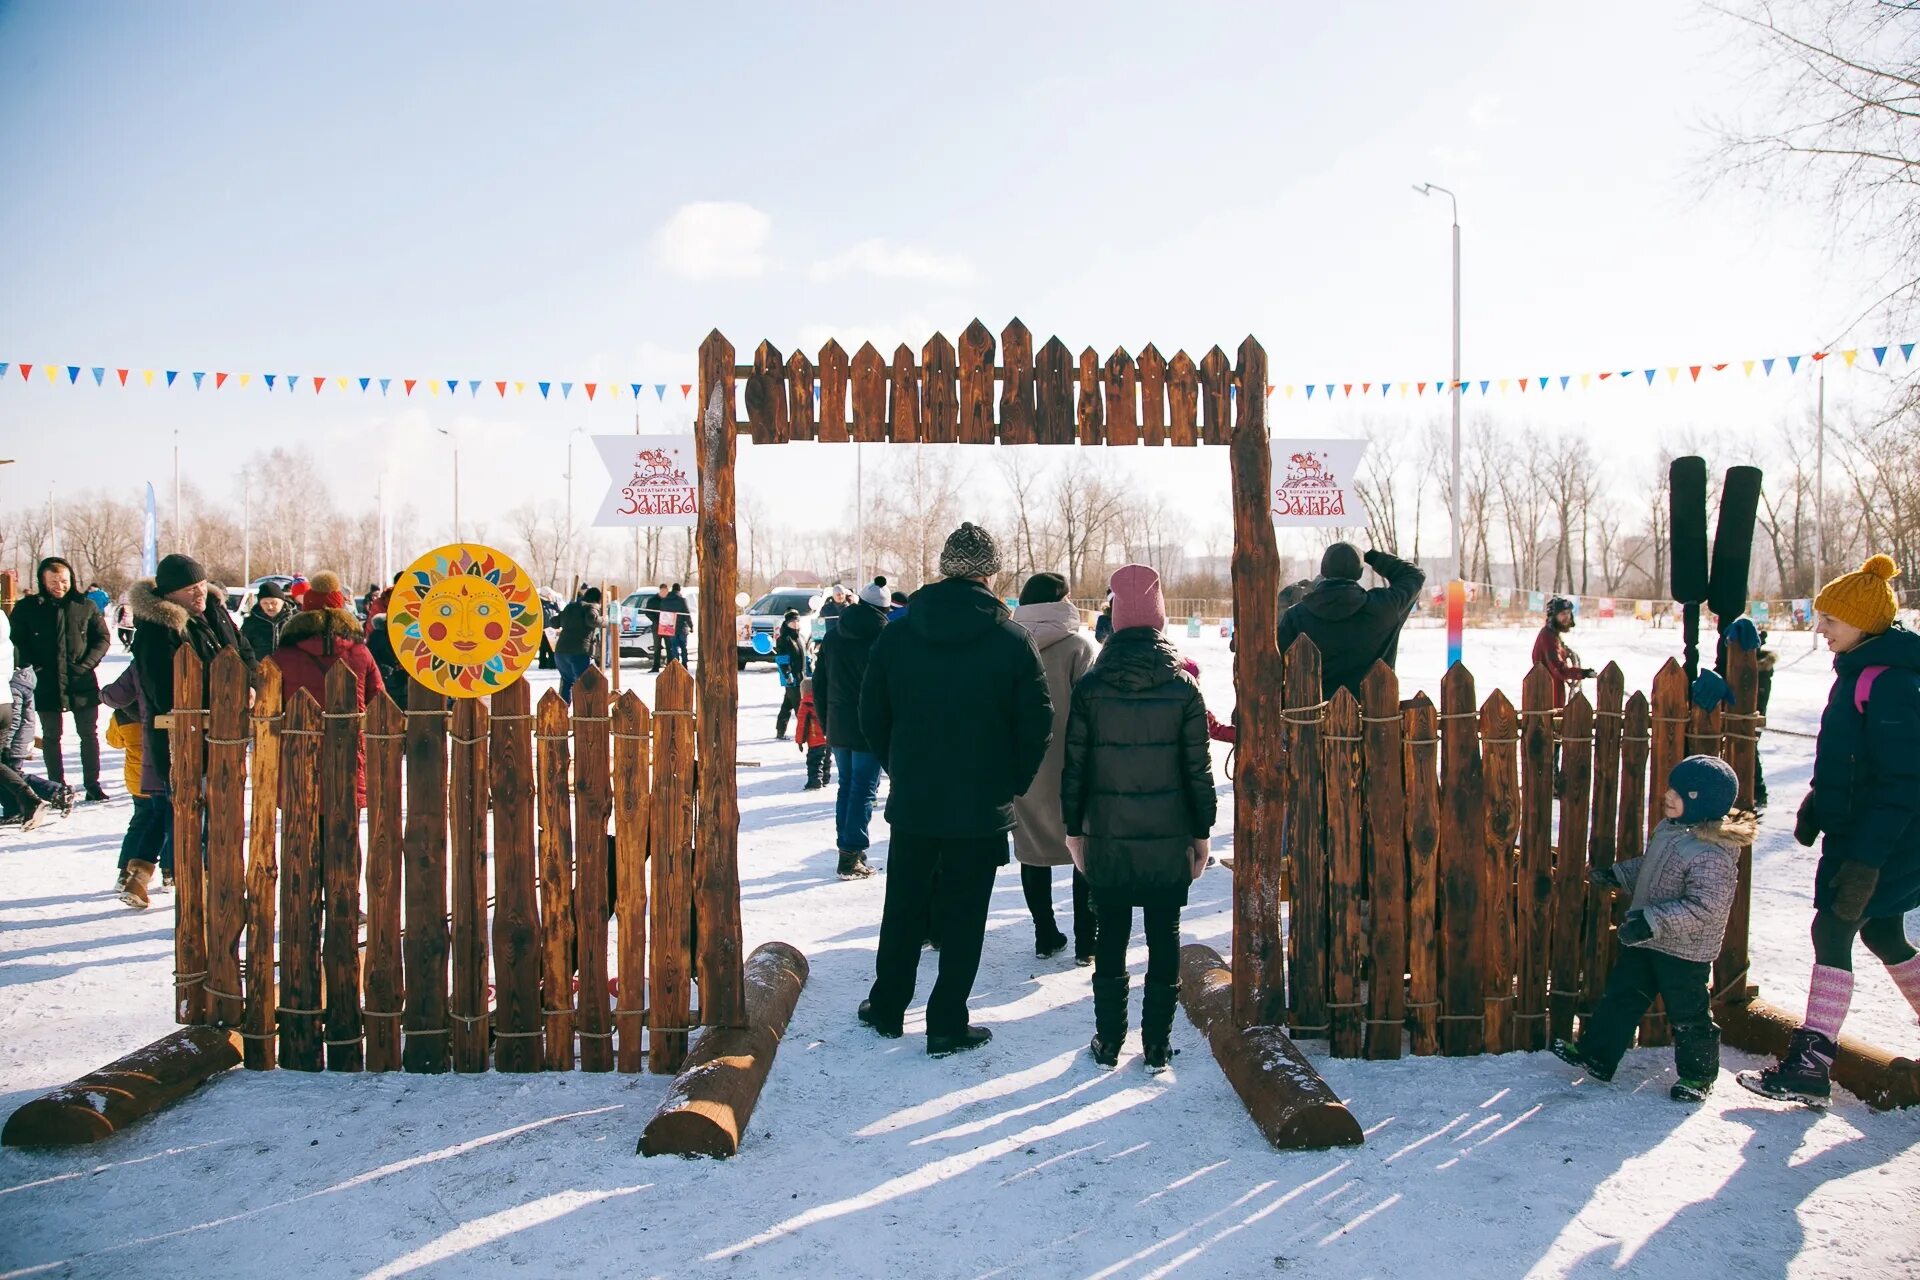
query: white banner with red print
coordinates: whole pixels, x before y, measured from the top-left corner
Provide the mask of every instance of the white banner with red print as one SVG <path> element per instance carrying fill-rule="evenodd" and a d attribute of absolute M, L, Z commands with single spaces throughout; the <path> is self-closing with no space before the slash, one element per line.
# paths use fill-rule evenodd
<path fill-rule="evenodd" d="M 1357 474 L 1368 442 L 1360 439 L 1285 440 L 1272 440 L 1272 517 L 1276 527 L 1341 527 L 1365 525 L 1367 519 L 1356 488 Z"/>
<path fill-rule="evenodd" d="M 595 520 L 596 527 L 695 526 L 697 513 L 697 465 L 694 439 L 690 436 L 599 435 L 592 437 L 611 475 L 611 486 Z"/>

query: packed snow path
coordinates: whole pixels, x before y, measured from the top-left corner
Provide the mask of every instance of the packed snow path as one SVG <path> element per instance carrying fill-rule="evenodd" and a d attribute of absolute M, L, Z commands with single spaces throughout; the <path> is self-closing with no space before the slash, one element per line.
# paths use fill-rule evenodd
<path fill-rule="evenodd" d="M 1829 1114 L 1772 1107 L 1735 1087 L 1730 1072 L 1753 1061 L 1730 1050 L 1717 1094 L 1699 1109 L 1669 1102 L 1670 1050 L 1634 1051 L 1611 1086 L 1594 1085 L 1545 1054 L 1379 1062 L 1315 1060 L 1369 1133 L 1362 1150 L 1281 1156 L 1266 1148 L 1184 1014 L 1175 1018 L 1176 1070 L 1155 1080 L 1141 1071 L 1136 1032 L 1115 1072 L 1092 1064 L 1089 971 L 1037 959 L 1015 872 L 1001 874 L 973 1010 L 997 1035 L 986 1051 L 930 1062 L 917 1004 L 905 1040 L 883 1041 L 852 1017 L 869 981 L 885 878 L 844 884 L 833 877 L 832 792 L 805 793 L 799 752 L 769 740 L 779 693 L 766 667 L 742 677 L 742 757 L 766 763 L 741 772 L 743 910 L 747 945 L 778 937 L 805 950 L 813 970 L 741 1155 L 728 1163 L 639 1159 L 633 1147 L 667 1080 L 615 1075 L 368 1076 L 229 1073 L 196 1097 L 95 1148 L 55 1154 L 0 1153 L 0 1275 L 203 1277 L 209 1268 L 297 1276 L 659 1275 L 1016 1277 L 1661 1275 L 1695 1271 L 1862 1279 L 1920 1272 L 1920 1113 L 1876 1114 L 1844 1095 Z M 170 1030 L 171 904 L 136 914 L 106 893 L 129 806 L 121 798 L 35 832 L 0 834 L 0 1100 L 6 1109 Z M 1774 808 L 1756 855 L 1754 974 L 1768 998 L 1791 1010 L 1804 1001 L 1812 857 L 1787 832 L 1810 770 L 1812 741 L 1776 734 L 1764 749 Z M 1828 659 L 1801 636 L 1779 635 L 1773 724 L 1811 730 L 1828 686 Z M 1634 690 L 1677 648 L 1677 635 L 1624 622 L 1583 627 L 1573 639 L 1590 665 L 1619 660 Z M 1878 966 L 1862 954 L 1852 1033 L 1920 1055 L 1920 1030 Z M 1470 632 L 1466 656 L 1482 691 L 1518 689 L 1531 632 Z M 1182 936 L 1227 949 L 1229 873 L 1213 868 L 1195 887 Z M 1416 629 L 1402 645 L 1403 684 L 1438 691 L 1442 633 Z M 1189 643 L 1216 712 L 1232 706 L 1229 654 L 1212 633 Z M 1230 848 L 1231 804 L 1224 801 L 1216 849 Z M 111 790 L 119 797 L 118 753 L 107 751 Z"/>

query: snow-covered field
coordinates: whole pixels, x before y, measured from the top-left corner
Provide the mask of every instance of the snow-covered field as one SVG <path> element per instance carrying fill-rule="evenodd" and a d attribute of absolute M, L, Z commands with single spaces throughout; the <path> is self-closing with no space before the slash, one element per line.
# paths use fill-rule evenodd
<path fill-rule="evenodd" d="M 766 762 L 741 774 L 743 911 L 748 945 L 782 938 L 806 952 L 813 969 L 742 1154 L 732 1162 L 642 1160 L 633 1149 L 666 1079 L 609 1075 L 422 1077 L 228 1073 L 194 1098 L 89 1151 L 0 1155 L 0 1275 L 254 1276 L 895 1276 L 957 1277 L 1727 1275 L 1886 1277 L 1920 1275 L 1920 1114 L 1877 1114 L 1846 1096 L 1827 1114 L 1771 1107 L 1734 1086 L 1729 1072 L 1754 1063 L 1730 1050 L 1718 1093 L 1697 1110 L 1668 1102 L 1669 1051 L 1634 1051 L 1610 1087 L 1586 1082 L 1546 1054 L 1381 1063 L 1316 1059 L 1369 1134 L 1363 1149 L 1280 1156 L 1265 1146 L 1185 1016 L 1175 1019 L 1176 1071 L 1148 1079 L 1132 1041 L 1118 1071 L 1099 1070 L 1084 1052 L 1092 1021 L 1087 974 L 1065 957 L 1039 962 L 1014 871 L 1001 875 L 973 1009 L 997 1036 L 985 1051 L 936 1062 L 924 1057 L 917 1006 L 902 1041 L 877 1040 L 852 1018 L 869 978 L 885 880 L 843 884 L 833 877 L 831 793 L 804 793 L 796 749 L 769 740 L 779 690 L 762 666 L 742 677 L 742 757 Z M 0 1108 L 11 1106 L 169 1031 L 170 914 L 128 912 L 107 893 L 128 805 L 123 798 L 32 834 L 0 836 Z M 1756 854 L 1755 980 L 1789 1010 L 1804 1000 L 1812 856 L 1788 832 L 1811 765 L 1811 740 L 1776 734 L 1764 748 L 1774 807 Z M 1811 731 L 1826 692 L 1829 661 L 1802 636 L 1780 635 L 1773 724 Z M 1574 640 L 1590 665 L 1619 660 L 1634 690 L 1678 647 L 1676 633 L 1623 622 L 1583 627 Z M 1880 968 L 1864 954 L 1851 1032 L 1920 1055 L 1920 1029 Z M 1518 688 L 1531 632 L 1470 632 L 1466 656 L 1482 691 Z M 1182 934 L 1226 949 L 1230 873 L 1214 868 L 1196 885 Z M 1409 631 L 1400 657 L 1404 688 L 1437 690 L 1444 640 L 1426 629 Z M 1212 633 L 1190 644 L 1217 712 L 1233 702 L 1226 644 Z M 1230 802 L 1215 847 L 1230 848 Z"/>

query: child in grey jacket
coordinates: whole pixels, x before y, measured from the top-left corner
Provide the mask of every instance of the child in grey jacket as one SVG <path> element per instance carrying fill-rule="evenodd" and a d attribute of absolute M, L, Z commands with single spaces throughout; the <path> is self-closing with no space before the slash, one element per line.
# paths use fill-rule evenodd
<path fill-rule="evenodd" d="M 1640 1021 L 1657 995 L 1663 999 L 1673 1035 L 1678 1080 L 1669 1093 L 1677 1101 L 1701 1101 L 1710 1093 L 1719 1069 L 1719 1031 L 1710 1012 L 1709 970 L 1721 947 L 1738 880 L 1737 850 L 1752 840 L 1756 826 L 1751 813 L 1731 814 L 1739 786 L 1732 769 L 1718 757 L 1692 756 L 1671 771 L 1665 798 L 1665 820 L 1654 831 L 1646 855 L 1593 870 L 1588 878 L 1596 887 L 1631 894 L 1630 907 L 1618 931 L 1619 953 L 1602 998 L 1583 1023 L 1577 1043 L 1556 1039 L 1551 1051 L 1599 1081 L 1610 1081 Z"/>

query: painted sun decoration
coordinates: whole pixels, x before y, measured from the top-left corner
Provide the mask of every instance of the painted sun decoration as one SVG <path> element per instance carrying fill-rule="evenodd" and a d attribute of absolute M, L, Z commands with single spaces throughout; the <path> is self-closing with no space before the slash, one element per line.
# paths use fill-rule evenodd
<path fill-rule="evenodd" d="M 473 544 L 452 544 L 424 554 L 405 570 L 394 590 L 388 618 L 389 637 L 401 666 L 420 684 L 451 697 L 472 698 L 491 695 L 518 680 L 537 656 L 542 613 L 531 579 L 512 559 L 493 549 Z"/>

